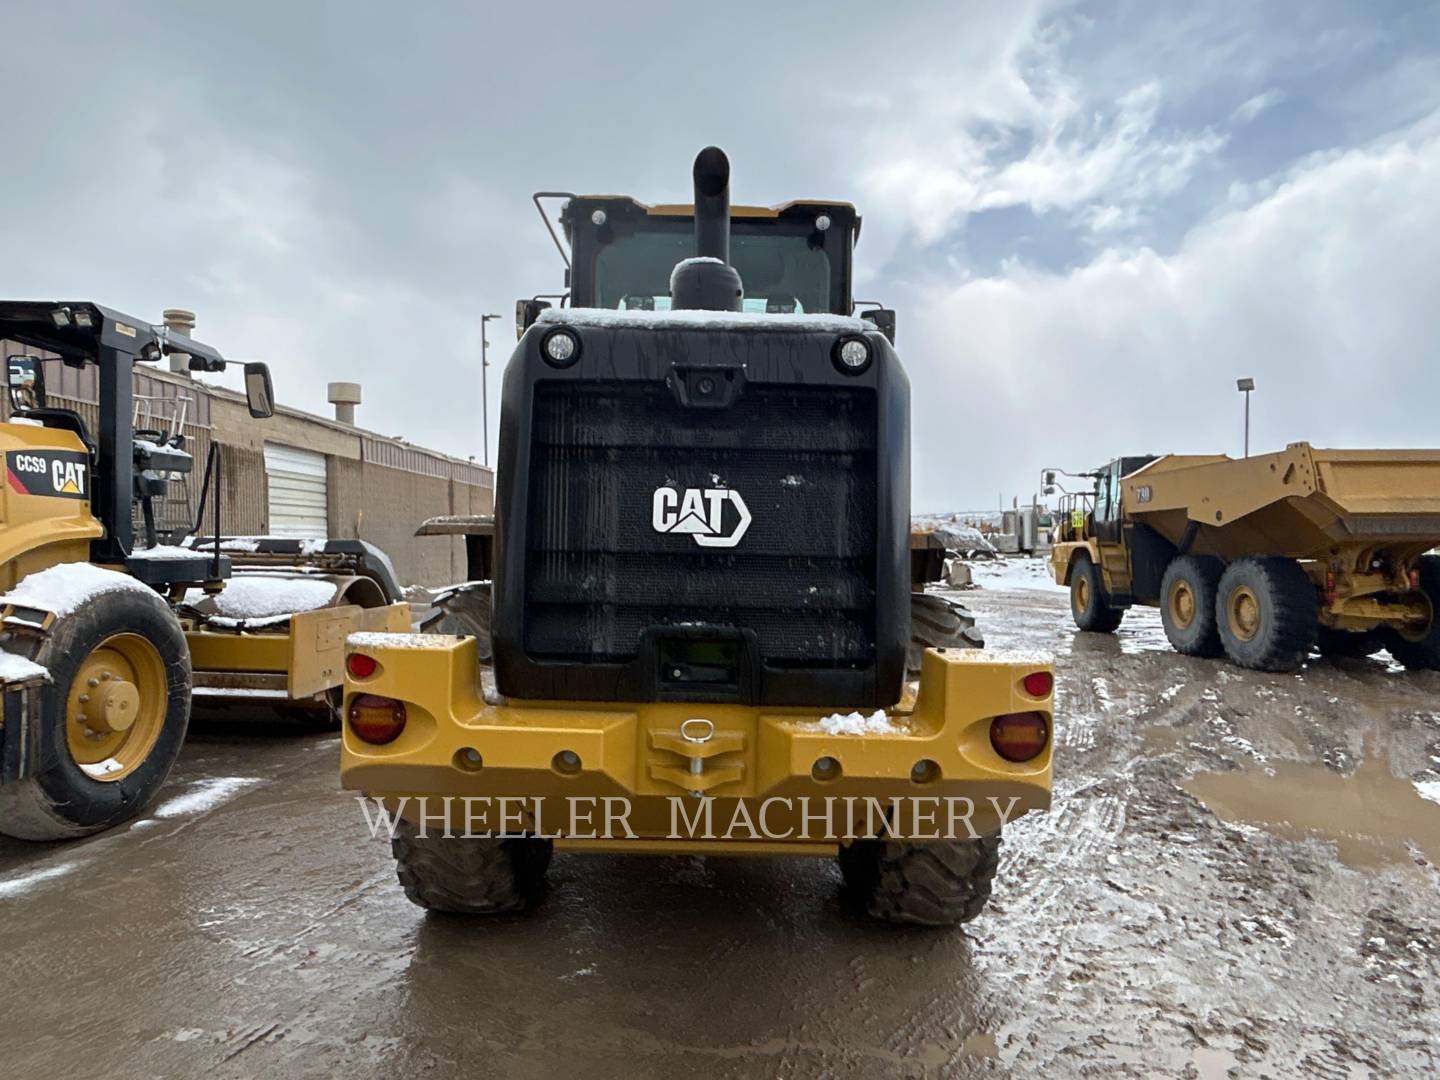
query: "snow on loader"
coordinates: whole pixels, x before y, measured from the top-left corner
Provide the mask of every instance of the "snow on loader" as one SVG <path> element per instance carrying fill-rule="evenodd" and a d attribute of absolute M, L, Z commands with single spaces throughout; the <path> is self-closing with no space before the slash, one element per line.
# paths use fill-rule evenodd
<path fill-rule="evenodd" d="M 910 641 L 909 384 L 891 344 L 893 312 L 851 318 L 849 250 L 859 219 L 844 203 L 792 203 L 774 210 L 728 206 L 728 160 L 710 147 L 694 163 L 695 207 L 647 207 L 627 198 L 567 198 L 573 307 L 520 302 L 522 337 L 505 370 L 493 555 L 492 667 L 482 667 L 475 637 L 354 634 L 348 647 L 341 783 L 382 802 L 391 819 L 399 879 L 412 902 L 434 910 L 480 914 L 526 909 L 539 897 L 552 850 L 838 856 L 849 894 L 879 919 L 941 925 L 974 918 L 989 898 L 1003 822 L 1049 805 L 1053 674 L 1047 659 L 988 650 L 928 648 L 915 694 L 906 692 L 906 651 Z M 968 803 L 974 812 L 963 827 L 948 815 Z"/>
<path fill-rule="evenodd" d="M 1080 630 L 1113 632 L 1132 603 L 1158 607 L 1169 642 L 1181 654 L 1228 658 L 1238 666 L 1271 671 L 1296 670 L 1316 646 L 1323 655 L 1359 657 L 1385 649 L 1409 669 L 1440 669 L 1440 556 L 1426 553 L 1440 544 L 1440 450 L 1332 450 L 1300 442 L 1279 452 L 1236 460 L 1222 455 L 1126 456 L 1083 476 L 1094 481 L 1093 491 L 1064 494 L 1051 564 L 1056 583 L 1070 585 L 1072 614 Z M 1044 473 L 1047 493 L 1053 492 L 1057 469 Z"/>
<path fill-rule="evenodd" d="M 168 774 L 189 726 L 193 654 L 208 631 L 193 633 L 204 617 L 192 610 L 222 596 L 234 569 L 217 536 L 205 548 L 158 542 L 153 504 L 194 464 L 177 431 L 136 431 L 133 366 L 176 352 L 188 355 L 193 370 L 220 371 L 227 363 L 213 348 L 90 302 L 49 303 L 0 301 L 0 337 L 51 353 L 73 366 L 95 365 L 99 387 L 98 415 L 93 427 L 78 412 L 46 405 L 43 365 L 38 357 L 11 358 L 6 370 L 12 416 L 0 428 L 7 478 L 0 496 L 0 716 L 0 834 L 38 841 L 89 834 L 132 818 L 152 800 Z M 226 648 L 208 650 L 237 671 L 299 671 L 330 666 L 328 681 L 308 675 L 301 689 L 323 692 L 339 683 L 344 634 L 364 625 L 359 606 L 345 607 L 352 617 L 326 630 L 322 616 L 274 624 L 265 635 L 232 628 Z M 261 420 L 273 413 L 273 390 L 265 364 L 243 366 L 250 415 Z M 213 443 L 201 504 L 212 487 L 214 516 L 219 521 L 219 456 Z"/>

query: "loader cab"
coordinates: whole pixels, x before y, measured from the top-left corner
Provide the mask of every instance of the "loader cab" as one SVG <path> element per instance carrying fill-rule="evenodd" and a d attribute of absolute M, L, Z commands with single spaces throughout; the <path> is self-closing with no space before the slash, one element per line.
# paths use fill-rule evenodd
<path fill-rule="evenodd" d="M 538 193 L 534 199 L 566 264 L 566 293 L 517 303 L 517 329 L 521 334 L 552 301 L 578 308 L 660 311 L 671 308 L 670 274 L 677 263 L 694 253 L 694 204 L 647 205 L 627 196 L 579 196 L 566 193 Z M 894 343 L 895 311 L 853 298 L 853 252 L 862 221 L 852 204 L 841 202 L 803 199 L 774 207 L 734 206 L 730 208 L 730 261 L 744 283 L 744 313 L 852 315 L 858 305 L 868 309 L 862 313 Z M 560 234 L 551 225 L 542 199 L 564 198 L 559 213 Z"/>

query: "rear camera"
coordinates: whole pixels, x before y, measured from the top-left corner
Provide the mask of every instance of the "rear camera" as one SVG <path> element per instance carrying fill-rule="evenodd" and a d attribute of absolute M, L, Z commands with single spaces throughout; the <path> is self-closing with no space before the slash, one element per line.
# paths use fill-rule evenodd
<path fill-rule="evenodd" d="M 700 395 L 707 396 L 714 393 L 716 385 L 713 379 L 707 375 L 699 379 L 697 383 L 697 390 Z"/>

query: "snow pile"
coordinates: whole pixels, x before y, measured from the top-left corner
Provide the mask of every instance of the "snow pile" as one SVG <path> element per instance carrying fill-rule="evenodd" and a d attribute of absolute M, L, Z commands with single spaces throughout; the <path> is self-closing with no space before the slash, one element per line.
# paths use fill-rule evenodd
<path fill-rule="evenodd" d="M 6 652 L 0 652 L 0 683 L 8 684 L 39 678 L 48 681 L 50 677 L 48 669 L 24 657 Z"/>
<path fill-rule="evenodd" d="M 1008 559 L 979 561 L 971 565 L 973 582 L 983 588 L 1049 591 L 1067 592 L 1067 587 L 1054 584 L 1049 559 L 1031 558 Z"/>
<path fill-rule="evenodd" d="M 211 596 L 199 589 L 186 590 L 184 603 L 229 619 L 262 619 L 287 617 L 292 614 L 324 607 L 333 600 L 336 590 L 334 583 L 323 578 L 294 575 L 247 574 L 229 579 L 221 593 Z"/>
<path fill-rule="evenodd" d="M 0 597 L 0 604 L 12 604 L 18 607 L 46 609 L 60 617 L 68 614 L 93 597 L 110 592 L 129 590 L 155 595 L 151 589 L 128 575 L 85 563 L 67 563 L 54 566 L 24 578 L 11 592 Z"/>
<path fill-rule="evenodd" d="M 826 314 L 779 314 L 700 310 L 680 310 L 658 311 L 579 308 L 551 308 L 541 312 L 538 322 L 542 324 L 565 325 L 576 327 L 649 329 L 688 329 L 709 330 L 742 329 L 797 332 L 867 333 L 876 331 L 874 324 L 858 318 Z"/>
<path fill-rule="evenodd" d="M 845 714 L 831 714 L 815 722 L 816 726 L 827 735 L 866 735 L 899 733 L 901 729 L 895 726 L 890 717 L 882 710 L 878 710 L 867 717 L 858 711 Z"/>
<path fill-rule="evenodd" d="M 161 445 L 148 440 L 136 438 L 134 442 L 134 446 L 148 453 L 162 453 L 192 460 L 192 455 L 187 451 L 168 445 Z"/>
<path fill-rule="evenodd" d="M 414 634 L 391 632 L 368 632 L 362 631 L 350 634 L 346 640 L 347 647 L 354 649 L 377 648 L 420 649 L 435 647 L 449 647 L 456 639 L 445 635 Z"/>
<path fill-rule="evenodd" d="M 156 560 L 160 561 L 184 559 L 194 559 L 199 555 L 203 556 L 205 552 L 190 548 L 167 545 L 157 545 L 153 547 L 133 549 L 130 558 L 144 560 Z"/>
<path fill-rule="evenodd" d="M 260 537 L 222 537 L 220 544 L 221 552 L 253 553 L 258 551 Z M 214 545 L 214 536 L 193 536 L 186 538 L 183 542 L 186 547 L 195 550 L 213 551 Z"/>
<path fill-rule="evenodd" d="M 323 554 L 328 541 L 324 538 L 314 538 L 303 540 L 300 545 L 300 554 L 310 556 Z"/>

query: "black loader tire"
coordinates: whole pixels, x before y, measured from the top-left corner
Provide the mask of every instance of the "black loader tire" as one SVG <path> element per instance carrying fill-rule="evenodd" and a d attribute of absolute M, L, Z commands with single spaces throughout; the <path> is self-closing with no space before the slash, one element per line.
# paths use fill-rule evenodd
<path fill-rule="evenodd" d="M 1397 661 L 1412 670 L 1440 670 L 1440 556 L 1426 554 L 1417 561 L 1420 588 L 1428 599 L 1431 607 L 1432 617 L 1425 634 L 1420 637 L 1402 633 L 1395 628 L 1387 628 L 1382 641 Z"/>
<path fill-rule="evenodd" d="M 976 624 L 976 617 L 967 607 L 937 594 L 911 592 L 911 638 L 907 649 L 906 674 L 910 679 L 919 678 L 924 651 L 928 648 L 984 648 L 984 639 Z"/>
<path fill-rule="evenodd" d="M 1117 630 L 1123 618 L 1124 609 L 1110 606 L 1103 585 L 1102 576 L 1086 551 L 1076 556 L 1071 573 L 1071 612 L 1076 625 L 1081 631 L 1104 633 L 1112 633 Z"/>
<path fill-rule="evenodd" d="M 974 839 L 911 842 L 871 839 L 857 840 L 840 849 L 839 861 L 848 897 L 871 917 L 885 922 L 932 926 L 951 926 L 975 919 L 987 904 L 998 865 L 1000 838 L 999 833 Z"/>
<path fill-rule="evenodd" d="M 1217 602 L 1217 620 L 1226 655 L 1238 666 L 1262 671 L 1285 672 L 1298 670 L 1307 658 L 1318 635 L 1318 599 L 1314 585 L 1296 560 L 1284 557 L 1245 557 L 1230 564 L 1222 575 Z"/>
<path fill-rule="evenodd" d="M 1322 625 L 1318 629 L 1316 645 L 1322 656 L 1331 659 L 1358 659 L 1368 657 L 1386 646 L 1384 635 L 1378 631 L 1354 632 L 1336 629 Z"/>
<path fill-rule="evenodd" d="M 492 587 L 489 581 L 468 584 L 455 590 L 437 605 L 437 614 L 431 617 L 422 627 L 423 632 L 475 637 L 478 658 L 481 664 L 490 664 L 493 659 L 491 624 Z"/>
<path fill-rule="evenodd" d="M 1176 652 L 1186 655 L 1211 658 L 1222 656 L 1224 651 L 1216 623 L 1216 597 L 1224 566 L 1221 560 L 1212 556 L 1185 555 L 1174 559 L 1167 568 L 1161 582 L 1160 599 L 1161 620 L 1168 640 Z"/>
<path fill-rule="evenodd" d="M 191 668 L 186 640 L 177 618 L 159 594 L 135 588 L 123 588 L 90 596 L 69 613 L 57 619 L 32 659 L 49 670 L 51 679 L 40 692 L 41 739 L 44 744 L 41 773 L 0 788 L 0 833 L 25 840 L 48 841 L 93 834 L 136 817 L 153 801 L 168 776 L 183 743 L 189 722 L 191 699 Z M 113 780 L 98 779 L 81 768 L 69 750 L 66 721 L 67 701 L 73 681 L 84 663 L 102 643 L 121 633 L 144 639 L 156 652 L 164 670 L 158 735 L 147 753 L 129 773 Z"/>
<path fill-rule="evenodd" d="M 415 826 L 403 819 L 398 824 L 391 844 L 399 880 L 410 902 L 432 911 L 473 915 L 496 914 L 526 910 L 538 902 L 544 892 L 545 876 L 553 849 L 552 841 L 530 837 L 500 838 L 445 836 L 432 829 L 423 837 Z"/>

